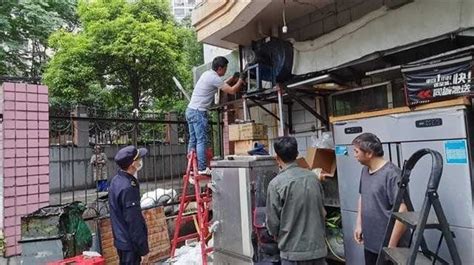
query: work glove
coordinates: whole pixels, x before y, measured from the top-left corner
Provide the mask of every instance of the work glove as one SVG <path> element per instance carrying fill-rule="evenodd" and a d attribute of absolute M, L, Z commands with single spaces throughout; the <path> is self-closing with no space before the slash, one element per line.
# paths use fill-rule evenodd
<path fill-rule="evenodd" d="M 247 78 L 247 72 L 245 71 L 241 73 L 240 72 L 239 78 L 245 81 Z"/>

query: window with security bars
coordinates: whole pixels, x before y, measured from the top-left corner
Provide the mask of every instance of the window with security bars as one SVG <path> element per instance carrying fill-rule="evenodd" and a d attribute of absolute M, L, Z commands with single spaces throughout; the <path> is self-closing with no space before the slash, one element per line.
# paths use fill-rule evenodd
<path fill-rule="evenodd" d="M 372 86 L 368 88 L 355 89 L 344 93 L 338 93 L 332 96 L 332 116 L 340 116 L 354 114 L 364 112 L 386 109 L 393 106 L 393 95 L 388 94 L 388 87 L 386 82 L 384 84 Z"/>

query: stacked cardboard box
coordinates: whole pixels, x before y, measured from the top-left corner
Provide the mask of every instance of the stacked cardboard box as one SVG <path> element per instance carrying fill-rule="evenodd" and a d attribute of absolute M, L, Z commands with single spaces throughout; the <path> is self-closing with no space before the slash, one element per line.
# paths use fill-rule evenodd
<path fill-rule="evenodd" d="M 247 155 L 249 150 L 253 149 L 256 142 L 263 144 L 268 149 L 268 143 L 267 126 L 262 124 L 251 122 L 253 123 L 233 124 L 229 125 L 229 141 L 234 142 L 234 154 L 239 155 Z"/>

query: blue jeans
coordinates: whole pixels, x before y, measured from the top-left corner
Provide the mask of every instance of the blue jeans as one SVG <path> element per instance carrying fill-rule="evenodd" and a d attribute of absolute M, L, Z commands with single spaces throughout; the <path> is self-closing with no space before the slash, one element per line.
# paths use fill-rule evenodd
<path fill-rule="evenodd" d="M 206 169 L 207 164 L 206 151 L 207 140 L 208 124 L 208 116 L 206 111 L 201 111 L 189 108 L 187 108 L 186 113 L 186 119 L 188 124 L 189 132 L 189 142 L 188 151 L 189 153 L 192 149 L 196 150 L 197 157 L 198 163 L 198 170 L 202 171 Z"/>

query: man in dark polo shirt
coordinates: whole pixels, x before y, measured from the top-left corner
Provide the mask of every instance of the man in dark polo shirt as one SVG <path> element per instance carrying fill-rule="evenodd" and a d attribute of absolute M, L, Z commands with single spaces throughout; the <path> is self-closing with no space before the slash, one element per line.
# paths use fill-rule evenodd
<path fill-rule="evenodd" d="M 327 250 L 325 242 L 325 212 L 323 204 L 323 190 L 321 185 L 315 174 L 310 170 L 299 167 L 295 161 L 298 154 L 298 147 L 295 137 L 282 137 L 274 141 L 274 149 L 277 155 L 276 159 L 281 169 L 280 173 L 269 183 L 267 194 L 266 210 L 267 218 L 267 227 L 270 234 L 275 238 L 278 243 L 282 265 L 326 265 L 325 258 L 327 254 Z"/>

